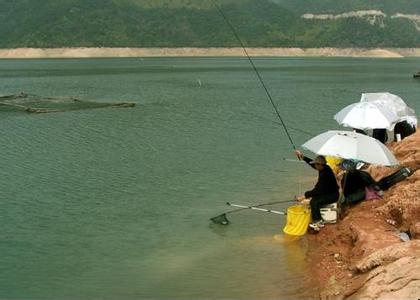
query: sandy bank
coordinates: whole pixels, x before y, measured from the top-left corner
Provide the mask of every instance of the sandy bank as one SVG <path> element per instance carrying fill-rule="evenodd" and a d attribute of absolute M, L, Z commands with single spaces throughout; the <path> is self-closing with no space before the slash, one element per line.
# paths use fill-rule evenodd
<path fill-rule="evenodd" d="M 334 225 L 327 225 L 318 235 L 308 235 L 311 248 L 309 255 L 314 275 L 320 287 L 320 295 L 325 298 L 334 299 L 418 299 L 420 288 L 420 172 L 420 132 L 418 128 L 417 132 L 398 143 L 394 142 L 388 145 L 403 166 L 416 170 L 413 175 L 395 185 L 385 192 L 383 199 L 364 201 L 346 210 L 345 215 L 339 223 Z M 396 169 L 381 167 L 370 167 L 369 172 L 377 179 L 392 173 Z M 411 236 L 411 240 L 405 242 L 398 236 L 403 232 Z"/>
<path fill-rule="evenodd" d="M 0 49 L 0 58 L 6 59 L 29 58 L 89 58 L 112 57 L 172 57 L 183 56 L 187 57 L 194 56 L 243 56 L 244 52 L 242 48 L 84 48 L 30 48 Z M 252 56 L 272 56 L 287 57 L 312 56 L 351 57 L 371 57 L 390 58 L 413 57 L 420 57 L 420 48 L 398 48 L 376 49 L 352 48 L 247 48 L 247 52 Z"/>

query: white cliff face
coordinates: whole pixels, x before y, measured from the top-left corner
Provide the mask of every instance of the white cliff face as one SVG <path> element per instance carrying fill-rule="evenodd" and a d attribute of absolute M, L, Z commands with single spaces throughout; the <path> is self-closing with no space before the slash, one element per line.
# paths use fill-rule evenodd
<path fill-rule="evenodd" d="M 352 11 L 339 14 L 315 14 L 307 13 L 300 16 L 305 19 L 314 20 L 333 20 L 349 18 L 359 18 L 364 19 L 372 25 L 377 25 L 381 27 L 385 27 L 384 20 L 388 16 L 380 10 L 363 10 L 359 11 Z M 416 29 L 416 30 L 420 31 L 420 15 L 412 15 L 397 13 L 388 17 L 391 18 L 404 18 L 412 21 Z"/>
<path fill-rule="evenodd" d="M 397 13 L 397 14 L 391 16 L 391 18 L 404 18 L 409 20 L 412 21 L 418 32 L 419 30 L 420 32 L 420 15 L 413 15 Z"/>
<path fill-rule="evenodd" d="M 329 20 L 333 20 L 349 18 L 359 18 L 367 20 L 372 26 L 377 24 L 382 27 L 384 27 L 383 19 L 388 15 L 379 10 L 362 10 L 360 11 L 352 11 L 334 15 L 332 14 L 320 14 L 316 15 L 308 13 L 301 16 L 302 18 L 307 19 Z"/>

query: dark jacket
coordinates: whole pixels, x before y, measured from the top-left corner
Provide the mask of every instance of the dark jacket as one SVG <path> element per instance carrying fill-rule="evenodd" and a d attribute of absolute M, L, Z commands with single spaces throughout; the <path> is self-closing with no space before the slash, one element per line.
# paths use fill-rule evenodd
<path fill-rule="evenodd" d="M 352 194 L 361 190 L 364 191 L 366 187 L 373 186 L 375 186 L 377 183 L 371 176 L 370 174 L 364 171 L 358 170 L 351 170 L 346 174 L 342 180 L 343 193 L 347 197 Z"/>
<path fill-rule="evenodd" d="M 384 144 L 387 142 L 388 137 L 386 129 L 373 129 L 372 137 L 378 140 Z"/>
<path fill-rule="evenodd" d="M 403 121 L 396 123 L 396 124 L 394 128 L 394 139 L 397 140 L 396 134 L 400 134 L 401 138 L 402 139 L 416 132 L 416 128 L 408 123 L 407 121 Z"/>
<path fill-rule="evenodd" d="M 322 195 L 329 194 L 336 194 L 338 198 L 339 188 L 333 171 L 328 165 L 324 165 L 323 170 L 319 171 L 318 181 L 315 186 L 312 190 L 308 191 L 304 194 L 306 198 Z M 312 159 L 303 156 L 303 160 L 307 163 L 313 168 L 316 169 L 312 163 L 311 165 Z"/>

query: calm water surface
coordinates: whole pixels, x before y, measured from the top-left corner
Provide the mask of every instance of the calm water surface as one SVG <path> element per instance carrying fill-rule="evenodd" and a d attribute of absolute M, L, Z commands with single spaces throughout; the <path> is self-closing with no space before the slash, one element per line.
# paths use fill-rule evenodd
<path fill-rule="evenodd" d="M 243 58 L 150 58 L 142 59 L 0 60 L 0 95 L 23 91 L 44 96 L 69 96 L 98 101 L 130 101 L 138 103 L 134 108 L 114 108 L 34 115 L 21 112 L 0 112 L 1 140 L 0 226 L 0 298 L 47 299 L 228 298 L 273 298 L 308 297 L 312 292 L 306 258 L 306 239 L 294 241 L 285 239 L 281 232 L 285 219 L 281 216 L 250 211 L 230 215 L 230 226 L 211 225 L 208 219 L 230 209 L 224 203 L 255 204 L 289 199 L 313 185 L 316 174 L 301 164 L 283 159 L 293 158 L 292 147 L 248 61 Z M 282 115 L 294 142 L 298 147 L 313 135 L 339 127 L 331 117 L 341 108 L 359 100 L 361 92 L 387 91 L 400 95 L 413 108 L 420 112 L 419 83 L 411 77 L 420 64 L 420 59 L 278 58 L 257 58 L 255 62 Z M 287 209 L 287 204 L 270 206 L 281 211 Z"/>

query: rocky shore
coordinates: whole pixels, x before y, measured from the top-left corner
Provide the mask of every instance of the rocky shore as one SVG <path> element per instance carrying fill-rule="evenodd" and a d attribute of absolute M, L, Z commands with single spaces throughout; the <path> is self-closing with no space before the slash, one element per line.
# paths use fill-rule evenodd
<path fill-rule="evenodd" d="M 243 56 L 245 51 L 241 48 L 99 48 L 76 47 L 72 48 L 28 48 L 0 49 L 0 58 L 6 59 L 39 58 L 90 58 L 113 57 L 174 57 L 183 56 L 187 57 L 196 56 Z M 247 51 L 250 56 L 277 56 L 294 57 L 298 56 L 347 57 L 373 57 L 390 58 L 413 57 L 420 57 L 420 48 L 389 48 L 379 49 L 357 48 L 247 48 Z"/>
<path fill-rule="evenodd" d="M 411 176 L 395 185 L 386 191 L 382 199 L 364 201 L 346 210 L 342 219 L 336 224 L 327 226 L 318 234 L 308 236 L 310 246 L 309 255 L 312 272 L 319 288 L 319 294 L 322 299 L 419 299 L 420 293 L 420 171 L 415 171 L 420 168 L 420 132 L 417 128 L 417 132 L 398 143 L 392 142 L 389 146 L 402 165 L 408 167 L 415 172 Z M 393 172 L 395 168 L 375 167 L 370 166 L 369 171 L 376 180 Z"/>

